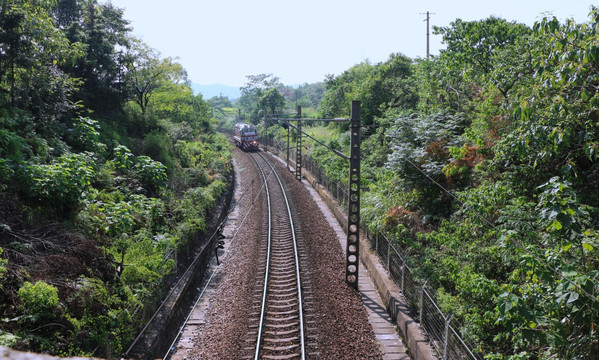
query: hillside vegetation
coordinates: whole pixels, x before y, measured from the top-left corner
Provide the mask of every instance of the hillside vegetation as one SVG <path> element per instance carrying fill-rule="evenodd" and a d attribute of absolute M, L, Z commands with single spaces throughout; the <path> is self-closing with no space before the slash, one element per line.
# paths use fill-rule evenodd
<path fill-rule="evenodd" d="M 446 27 L 436 28 L 447 48 L 429 59 L 412 59 L 397 53 L 380 63 L 363 62 L 320 83 L 291 88 L 271 74 L 250 75 L 235 103 L 222 95 L 206 101 L 192 92 L 185 69 L 172 58 L 162 58 L 158 52 L 132 36 L 121 9 L 92 0 L 6 0 L 0 2 L 0 336 L 0 345 L 61 355 L 120 356 L 153 311 L 167 283 L 188 254 L 198 231 L 203 231 L 231 171 L 229 146 L 224 136 L 214 131 L 219 122 L 229 130 L 239 120 L 259 124 L 260 134 L 286 141 L 287 131 L 265 115 L 295 116 L 296 104 L 302 107 L 302 117 L 324 118 L 349 117 L 350 100 L 362 101 L 362 221 L 365 226 L 393 237 L 418 279 L 432 286 L 443 312 L 451 315 L 476 352 L 488 359 L 587 359 L 599 353 L 599 29 L 599 10 L 593 8 L 585 24 L 546 18 L 531 27 L 495 17 L 477 21 L 456 20 Z M 303 129 L 334 149 L 348 153 L 347 124 L 322 122 Z M 311 140 L 306 142 L 309 153 L 335 180 L 347 181 L 347 162 Z"/>
<path fill-rule="evenodd" d="M 531 27 L 493 17 L 478 21 L 455 20 L 449 26 L 435 29 L 447 47 L 434 57 L 414 60 L 395 53 L 382 63 L 363 62 L 326 81 L 324 94 L 317 108 L 321 117 L 349 117 L 350 100 L 360 100 L 363 128 L 362 182 L 365 188 L 362 206 L 362 223 L 372 230 L 383 231 L 394 239 L 419 279 L 434 287 L 443 312 L 453 315 L 467 339 L 474 344 L 474 350 L 489 359 L 590 359 L 599 351 L 599 126 L 599 10 L 593 9 L 586 24 L 546 18 Z M 316 144 L 309 153 L 335 179 L 347 183 L 347 162 Z M 317 131 L 328 146 L 348 152 L 347 128 L 331 122 L 328 135 Z M 271 130 L 285 141 L 286 131 Z"/>
<path fill-rule="evenodd" d="M 0 205 L 0 345 L 61 355 L 90 355 L 106 357 L 120 357 L 154 309 L 177 266 L 187 257 L 197 233 L 204 231 L 212 208 L 225 188 L 230 169 L 230 148 L 224 136 L 215 133 L 211 107 L 200 96 L 193 96 L 185 70 L 173 58 L 161 58 L 157 52 L 131 35 L 121 9 L 92 0 L 7 0 L 0 3 Z"/>

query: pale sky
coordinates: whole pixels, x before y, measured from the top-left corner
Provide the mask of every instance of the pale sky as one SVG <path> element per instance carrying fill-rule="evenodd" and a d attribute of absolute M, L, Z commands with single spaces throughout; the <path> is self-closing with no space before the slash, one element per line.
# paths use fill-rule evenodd
<path fill-rule="evenodd" d="M 200 84 L 221 84 L 241 87 L 246 81 L 246 75 L 274 74 L 286 85 L 320 82 L 329 74 L 337 75 L 366 59 L 375 64 L 387 60 L 391 53 L 401 53 L 412 58 L 426 57 L 426 11 L 431 12 L 430 52 L 436 55 L 441 47 L 441 37 L 432 34 L 432 26 L 447 26 L 457 18 L 464 20 L 482 20 L 492 15 L 531 26 L 542 17 L 542 13 L 549 12 L 560 20 L 573 17 L 577 22 L 587 22 L 591 3 L 599 7 L 599 1 L 581 0 L 425 0 L 416 1 L 396 0 L 252 0 L 111 0 L 112 4 L 125 10 L 124 17 L 130 21 L 135 35 L 164 56 L 177 57 L 186 70 L 192 82 Z"/>

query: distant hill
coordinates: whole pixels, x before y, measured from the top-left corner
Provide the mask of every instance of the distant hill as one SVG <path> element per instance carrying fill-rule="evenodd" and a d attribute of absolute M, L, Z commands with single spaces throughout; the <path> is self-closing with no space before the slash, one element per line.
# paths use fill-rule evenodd
<path fill-rule="evenodd" d="M 192 83 L 191 87 L 195 95 L 196 94 L 201 93 L 205 101 L 213 97 L 221 95 L 225 96 L 232 100 L 236 99 L 240 97 L 240 92 L 239 87 L 229 86 L 220 84 L 216 84 L 206 85 Z"/>

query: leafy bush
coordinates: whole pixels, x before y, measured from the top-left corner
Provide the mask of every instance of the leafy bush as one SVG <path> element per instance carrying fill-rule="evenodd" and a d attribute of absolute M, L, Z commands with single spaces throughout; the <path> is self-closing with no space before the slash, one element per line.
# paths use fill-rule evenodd
<path fill-rule="evenodd" d="M 113 150 L 114 156 L 114 163 L 117 169 L 126 170 L 130 170 L 134 163 L 134 156 L 130 150 L 124 145 L 119 145 Z"/>
<path fill-rule="evenodd" d="M 167 167 L 161 163 L 153 160 L 149 157 L 145 156 L 140 156 L 136 158 L 134 169 L 135 175 L 147 189 L 155 192 L 166 183 L 167 177 Z"/>
<path fill-rule="evenodd" d="M 16 133 L 12 131 L 5 129 L 0 128 L 0 156 L 5 159 L 9 159 L 13 161 L 21 161 L 31 156 L 32 154 L 32 150 L 31 146 L 27 142 L 27 140 Z"/>
<path fill-rule="evenodd" d="M 12 181 L 10 181 L 15 173 L 10 164 L 8 160 L 0 158 L 0 191 L 5 191 L 11 182 Z"/>
<path fill-rule="evenodd" d="M 21 338 L 13 334 L 5 332 L 0 330 L 0 346 L 10 347 L 14 347 L 18 342 Z"/>
<path fill-rule="evenodd" d="M 22 309 L 29 317 L 34 322 L 51 319 L 56 316 L 56 311 L 59 305 L 58 291 L 57 288 L 42 281 L 38 281 L 34 284 L 29 282 L 25 282 L 18 292 L 19 297 L 22 302 Z"/>
<path fill-rule="evenodd" d="M 31 185 L 28 190 L 28 196 L 38 199 L 40 202 L 63 209 L 76 206 L 78 205 L 83 193 L 90 185 L 96 174 L 97 168 L 96 162 L 91 153 L 82 153 L 80 154 L 70 154 L 61 156 L 52 164 L 47 165 L 43 164 L 31 164 L 25 170 L 26 182 Z"/>
<path fill-rule="evenodd" d="M 172 140 L 166 132 L 156 130 L 146 135 L 143 143 L 143 147 L 140 152 L 148 156 L 154 160 L 165 165 L 170 171 L 174 169 L 175 160 L 171 154 Z"/>
<path fill-rule="evenodd" d="M 100 127 L 98 121 L 85 117 L 78 116 L 73 122 L 73 127 L 68 130 L 68 135 L 67 139 L 75 151 L 88 151 L 101 152 L 106 149 L 106 145 L 100 142 Z"/>
<path fill-rule="evenodd" d="M 133 323 L 131 315 L 125 306 L 130 299 L 124 298 L 110 291 L 110 286 L 97 279 L 82 277 L 76 281 L 77 289 L 67 300 L 68 308 L 67 319 L 73 327 L 72 334 L 74 341 L 71 348 L 66 355 L 77 354 L 91 354 L 97 351 L 98 346 L 109 348 L 115 354 L 121 354 L 132 340 L 134 333 Z"/>

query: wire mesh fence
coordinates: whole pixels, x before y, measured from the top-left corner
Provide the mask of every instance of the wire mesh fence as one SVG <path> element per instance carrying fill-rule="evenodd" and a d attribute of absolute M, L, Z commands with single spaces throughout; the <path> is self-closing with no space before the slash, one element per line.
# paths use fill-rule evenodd
<path fill-rule="evenodd" d="M 348 195 L 349 193 L 347 187 L 342 183 L 334 180 L 327 176 L 325 172 L 319 167 L 317 163 L 307 156 L 303 156 L 303 160 L 304 168 L 308 171 L 315 177 L 316 181 L 326 189 L 337 202 L 341 208 L 345 211 L 347 211 Z"/>
<path fill-rule="evenodd" d="M 367 232 L 367 237 L 372 247 L 388 270 L 391 277 L 401 290 L 416 319 L 424 330 L 433 346 L 441 359 L 481 359 L 472 349 L 471 342 L 467 341 L 461 333 L 452 315 L 443 313 L 438 304 L 435 297 L 435 291 L 427 283 L 416 279 L 396 243 L 393 239 L 382 233 Z"/>
<path fill-rule="evenodd" d="M 303 168 L 314 176 L 317 182 L 325 188 L 337 202 L 344 211 L 348 210 L 347 206 L 349 193 L 347 187 L 341 182 L 331 179 L 317 163 L 307 155 L 303 155 L 301 161 Z M 273 148 L 282 158 L 286 158 L 287 150 L 287 142 L 264 136 L 260 138 L 260 142 L 265 146 Z M 290 162 L 295 166 L 296 161 L 292 151 L 290 151 Z"/>

